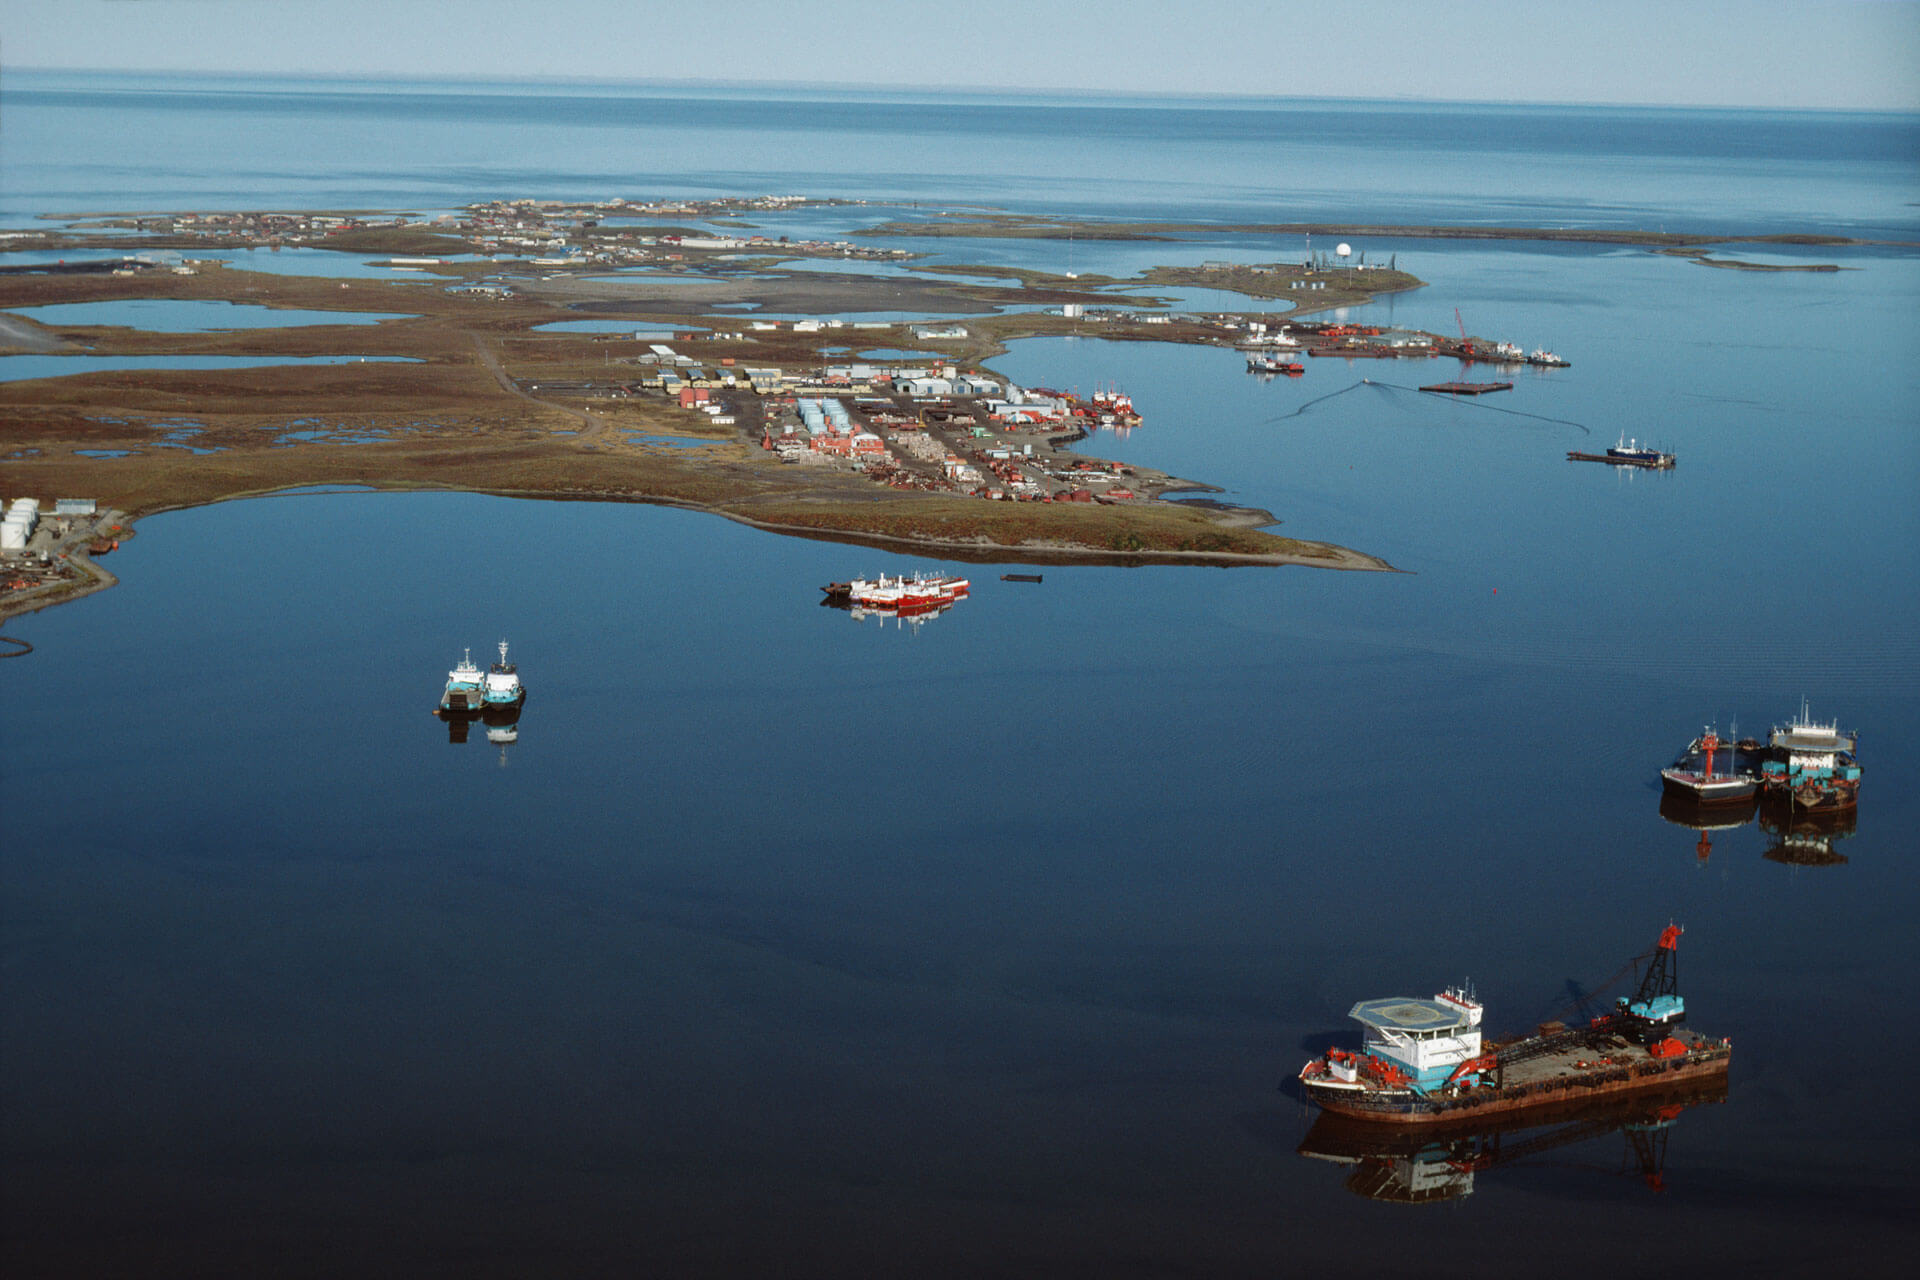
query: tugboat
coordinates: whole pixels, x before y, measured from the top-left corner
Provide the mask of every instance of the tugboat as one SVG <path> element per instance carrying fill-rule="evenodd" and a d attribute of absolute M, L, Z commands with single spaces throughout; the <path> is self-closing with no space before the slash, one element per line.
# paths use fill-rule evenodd
<path fill-rule="evenodd" d="M 1247 366 L 1249 372 L 1272 375 L 1299 376 L 1304 375 L 1304 365 L 1296 360 L 1283 359 L 1279 354 L 1263 353 L 1256 353 L 1248 355 Z"/>
<path fill-rule="evenodd" d="M 1769 743 L 1770 758 L 1762 764 L 1760 780 L 1768 800 L 1784 801 L 1796 808 L 1810 810 L 1845 810 L 1856 806 L 1862 770 L 1854 756 L 1856 736 L 1839 732 L 1837 722 L 1821 723 L 1813 721 L 1804 701 L 1799 715 L 1782 728 L 1773 728 Z"/>
<path fill-rule="evenodd" d="M 508 643 L 503 639 L 498 645 L 499 659 L 491 665 L 485 679 L 483 694 L 484 711 L 491 715 L 511 711 L 517 712 L 525 700 L 526 692 L 517 674 L 517 667 L 507 659 Z"/>
<path fill-rule="evenodd" d="M 1708 727 L 1681 752 L 1672 765 L 1661 771 L 1664 788 L 1670 793 L 1686 797 L 1700 805 L 1736 804 L 1750 800 L 1758 790 L 1761 781 L 1756 773 L 1738 768 L 1738 750 L 1735 744 L 1722 741 L 1713 728 Z M 1725 746 L 1728 766 L 1736 771 L 1718 773 L 1714 772 L 1716 753 Z"/>
<path fill-rule="evenodd" d="M 1526 362 L 1533 366 L 1563 368 L 1570 367 L 1570 362 L 1545 349 L 1537 349 L 1527 355 Z"/>
<path fill-rule="evenodd" d="M 1616 445 L 1607 448 L 1606 456 L 1608 460 L 1658 469 L 1672 468 L 1675 456 L 1623 436 Z"/>
<path fill-rule="evenodd" d="M 471 649 L 465 651 L 462 661 L 449 672 L 448 680 L 438 709 L 441 713 L 451 716 L 467 716 L 480 714 L 484 708 L 484 678 L 480 670 L 471 660 Z"/>
<path fill-rule="evenodd" d="M 1469 988 L 1450 988 L 1429 999 L 1393 997 L 1358 1002 L 1349 1014 L 1365 1028 L 1361 1052 L 1333 1049 L 1307 1063 L 1298 1074 L 1305 1097 L 1326 1111 L 1356 1120 L 1399 1125 L 1437 1125 L 1480 1122 L 1491 1116 L 1547 1108 L 1576 1099 L 1672 1088 L 1687 1082 L 1725 1076 L 1731 1056 L 1730 1041 L 1704 1037 L 1679 1027 L 1686 1010 L 1677 990 L 1676 950 L 1681 928 L 1670 924 L 1662 933 L 1636 994 L 1584 1026 L 1544 1023 L 1534 1035 L 1483 1045 L 1480 1027 L 1483 1010 Z"/>

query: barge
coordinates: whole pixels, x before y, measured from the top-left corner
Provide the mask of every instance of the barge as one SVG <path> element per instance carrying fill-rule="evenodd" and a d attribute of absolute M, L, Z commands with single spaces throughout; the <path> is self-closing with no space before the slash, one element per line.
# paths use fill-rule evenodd
<path fill-rule="evenodd" d="M 1474 396 L 1513 389 L 1514 383 L 1505 381 L 1483 382 L 1469 382 L 1453 381 L 1421 386 L 1418 390 L 1428 393 Z"/>
<path fill-rule="evenodd" d="M 1713 728 L 1708 727 L 1685 747 L 1671 765 L 1661 771 L 1663 787 L 1668 793 L 1685 797 L 1698 805 L 1737 804 L 1752 800 L 1761 785 L 1759 775 L 1739 763 L 1743 745 L 1721 740 Z M 1714 767 L 1717 754 L 1724 746 L 1730 771 L 1717 773 Z"/>
<path fill-rule="evenodd" d="M 1635 996 L 1621 998 L 1615 1010 L 1578 1027 L 1545 1023 L 1532 1035 L 1501 1042 L 1482 1042 L 1482 1007 L 1469 988 L 1450 988 L 1429 999 L 1393 997 L 1358 1002 L 1349 1014 L 1365 1028 L 1360 1052 L 1334 1048 L 1307 1063 L 1298 1076 L 1305 1097 L 1327 1112 L 1357 1121 L 1404 1126 L 1464 1124 L 1597 1098 L 1675 1088 L 1725 1077 L 1731 1058 L 1731 1041 L 1705 1037 L 1680 1027 L 1686 1010 L 1677 990 L 1676 948 L 1682 930 L 1670 924 L 1662 933 Z"/>

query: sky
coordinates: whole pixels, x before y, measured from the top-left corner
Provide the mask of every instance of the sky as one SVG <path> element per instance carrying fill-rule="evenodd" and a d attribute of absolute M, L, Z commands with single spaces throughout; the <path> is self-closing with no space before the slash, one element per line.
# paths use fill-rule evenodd
<path fill-rule="evenodd" d="M 847 86 L 1460 100 L 1920 110 L 1920 0 L 1526 0 L 1371 0 L 1363 5 L 1313 0 L 971 0 L 963 5 L 911 0 L 735 0 L 713 5 L 626 0 L 0 0 L 0 90 L 7 70 L 64 68 L 395 76 L 737 82 Z"/>

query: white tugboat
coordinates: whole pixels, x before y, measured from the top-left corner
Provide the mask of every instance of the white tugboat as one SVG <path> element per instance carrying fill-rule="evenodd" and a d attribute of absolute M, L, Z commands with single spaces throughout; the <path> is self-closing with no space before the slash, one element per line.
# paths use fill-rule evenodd
<path fill-rule="evenodd" d="M 451 715 L 475 715 L 483 710 L 483 674 L 471 659 L 471 650 L 466 650 L 460 663 L 450 671 L 445 690 L 439 704 L 440 712 Z"/>
<path fill-rule="evenodd" d="M 508 643 L 503 639 L 498 645 L 499 659 L 492 664 L 485 677 L 483 695 L 483 709 L 489 713 L 499 713 L 519 709 L 525 700 L 526 692 L 518 677 L 516 665 L 508 661 Z"/>

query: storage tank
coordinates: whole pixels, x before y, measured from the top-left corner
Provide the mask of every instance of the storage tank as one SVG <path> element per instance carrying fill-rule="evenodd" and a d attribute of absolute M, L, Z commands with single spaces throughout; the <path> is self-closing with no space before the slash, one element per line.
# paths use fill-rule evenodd
<path fill-rule="evenodd" d="M 0 521 L 0 551 L 24 551 L 27 541 L 27 529 L 26 524 L 10 520 Z"/>
<path fill-rule="evenodd" d="M 37 517 L 40 504 L 38 499 L 29 497 L 20 497 L 12 500 L 9 509 L 9 514 L 15 511 L 25 510 Z"/>

